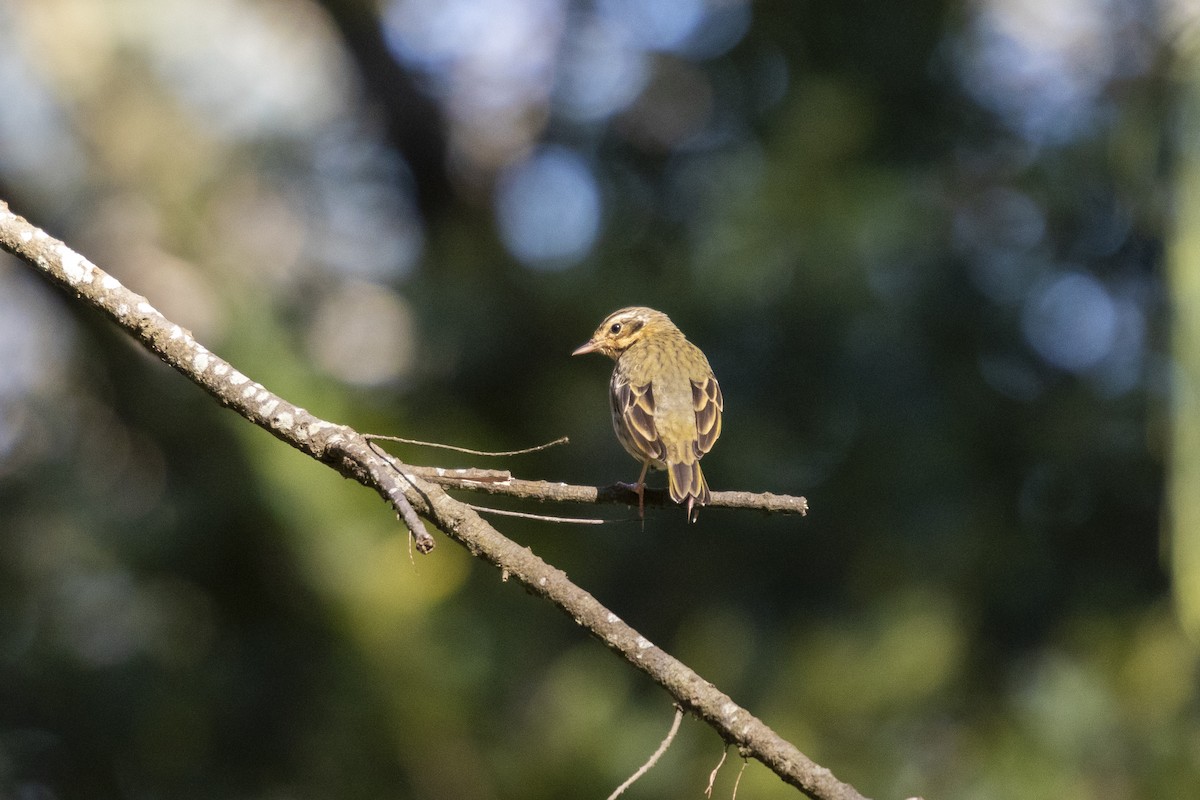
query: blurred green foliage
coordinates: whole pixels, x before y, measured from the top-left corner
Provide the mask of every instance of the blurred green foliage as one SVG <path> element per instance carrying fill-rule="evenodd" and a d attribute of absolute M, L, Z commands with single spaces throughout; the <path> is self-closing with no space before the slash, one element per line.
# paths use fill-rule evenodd
<path fill-rule="evenodd" d="M 1191 63 L 1186 12 L 1138 2 L 829 3 L 485 1 L 368 3 L 13 0 L 0 9 L 0 197 L 116 275 L 248 375 L 317 414 L 364 430 L 483 448 L 514 449 L 568 434 L 572 445 L 497 464 L 413 447 L 396 451 L 414 464 L 502 466 L 521 476 L 603 485 L 637 476 L 608 426 L 606 364 L 567 357 L 609 310 L 636 302 L 664 309 L 709 356 L 727 397 L 725 433 L 704 466 L 713 488 L 806 494 L 813 512 L 803 521 L 708 509 L 689 527 L 678 510 L 653 511 L 642 530 L 628 509 L 566 509 L 619 520 L 595 531 L 500 518 L 495 522 L 869 797 L 1184 798 L 1200 783 L 1197 644 L 1177 621 L 1160 541 L 1170 437 L 1163 267 L 1174 165 L 1192 159 L 1195 143 L 1175 112 L 1191 83 L 1171 66 Z M 605 796 L 644 761 L 670 726 L 670 699 L 563 618 L 448 543 L 419 558 L 379 499 L 252 428 L 8 259 L 0 270 L 0 797 L 545 798 Z M 688 719 L 671 751 L 626 797 L 699 797 L 723 749 L 713 732 Z M 738 797 L 796 796 L 754 762 L 741 774 Z M 741 766 L 734 753 L 717 776 L 714 797 L 729 797 Z"/>

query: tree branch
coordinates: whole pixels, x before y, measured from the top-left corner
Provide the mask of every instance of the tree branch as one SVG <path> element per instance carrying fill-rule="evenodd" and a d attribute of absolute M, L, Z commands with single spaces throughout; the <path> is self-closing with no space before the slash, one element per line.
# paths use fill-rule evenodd
<path fill-rule="evenodd" d="M 563 483 L 513 478 L 507 471 L 488 471 L 466 470 L 466 474 L 438 467 L 409 467 L 411 471 L 426 480 L 450 488 L 468 490 L 490 494 L 506 495 L 544 502 L 567 502 L 587 504 L 611 503 L 637 506 L 637 495 L 628 485 L 619 483 L 604 487 L 573 485 Z M 711 491 L 711 501 L 704 508 L 722 508 L 757 510 L 767 513 L 806 515 L 808 509 L 805 497 L 738 491 Z M 646 488 L 645 493 L 645 506 L 675 506 L 666 490 Z"/>
<path fill-rule="evenodd" d="M 681 706 L 713 727 L 723 739 L 764 764 L 785 781 L 817 800 L 863 800 L 857 790 L 837 779 L 691 669 L 646 639 L 557 569 L 503 535 L 466 505 L 400 462 L 382 457 L 362 435 L 346 426 L 322 420 L 255 383 L 197 342 L 188 331 L 168 320 L 149 303 L 64 244 L 10 212 L 6 203 L 0 200 L 0 247 L 30 264 L 51 280 L 112 320 L 160 358 L 226 406 L 283 441 L 373 489 L 398 510 L 421 548 L 428 535 L 415 515 L 419 514 L 476 556 L 489 562 L 534 594 L 549 600 L 604 644 L 664 687 Z"/>
<path fill-rule="evenodd" d="M 605 487 L 569 485 L 565 483 L 529 480 L 514 478 L 508 470 L 408 466 L 411 472 L 429 481 L 451 488 L 506 495 L 543 502 L 569 502 L 589 504 L 608 503 L 635 505 L 640 499 L 628 484 L 618 483 Z M 760 510 L 765 513 L 806 515 L 808 510 L 806 497 L 737 491 L 713 491 L 707 507 Z M 512 451 L 490 453 L 446 444 L 425 442 L 391 436 L 363 434 L 370 441 L 391 441 L 485 456 L 504 456 L 526 454 L 569 442 L 566 436 L 539 446 Z M 647 489 L 644 494 L 644 505 L 668 506 L 673 504 L 666 489 Z"/>

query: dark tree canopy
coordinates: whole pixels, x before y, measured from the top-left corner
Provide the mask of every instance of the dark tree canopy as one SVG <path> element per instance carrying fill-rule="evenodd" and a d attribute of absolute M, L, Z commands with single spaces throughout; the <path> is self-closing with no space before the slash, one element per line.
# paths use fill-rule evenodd
<path fill-rule="evenodd" d="M 637 304 L 663 309 L 708 356 L 725 396 L 724 433 L 703 463 L 711 488 L 805 494 L 813 510 L 804 520 L 711 508 L 690 526 L 679 509 L 636 511 L 569 507 L 619 521 L 590 529 L 506 519 L 502 528 L 869 797 L 1175 797 L 1200 782 L 1195 572 L 1168 569 L 1190 540 L 1165 537 L 1200 455 L 1170 418 L 1172 380 L 1200 363 L 1183 327 L 1168 340 L 1168 311 L 1194 282 L 1186 236 L 1195 102 L 1189 11 L 1138 0 L 880 4 L 667 0 L 116 3 L 19 0 L 0 11 L 0 199 L 101 264 L 247 373 L 321 416 L 366 430 L 483 449 L 514 449 L 566 435 L 571 445 L 495 462 L 408 447 L 396 450 L 410 463 L 508 468 L 521 477 L 601 485 L 638 476 L 609 427 L 607 365 L 568 357 L 610 310 Z M 0 797 L 605 797 L 658 745 L 672 713 L 663 694 L 556 616 L 450 546 L 417 559 L 379 499 L 299 458 L 133 348 L 108 326 L 0 255 Z M 697 796 L 724 744 L 705 727 L 685 724 L 671 751 L 627 796 Z M 738 796 L 794 796 L 772 773 L 751 763 Z M 725 765 L 713 796 L 729 796 L 739 766 Z"/>

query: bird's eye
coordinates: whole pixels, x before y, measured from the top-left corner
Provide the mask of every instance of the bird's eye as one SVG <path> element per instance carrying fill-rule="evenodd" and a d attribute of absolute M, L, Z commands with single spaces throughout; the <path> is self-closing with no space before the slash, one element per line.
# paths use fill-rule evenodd
<path fill-rule="evenodd" d="M 613 323 L 610 327 L 610 334 L 614 335 L 619 334 L 622 329 L 622 324 L 618 322 L 619 323 Z"/>

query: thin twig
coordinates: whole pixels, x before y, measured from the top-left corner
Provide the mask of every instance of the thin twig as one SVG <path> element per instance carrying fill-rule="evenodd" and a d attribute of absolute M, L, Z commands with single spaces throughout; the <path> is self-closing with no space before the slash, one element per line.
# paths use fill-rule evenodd
<path fill-rule="evenodd" d="M 373 441 L 364 437 L 370 449 L 381 458 L 390 463 L 396 471 L 428 480 L 467 481 L 474 483 L 487 483 L 511 481 L 511 473 L 505 470 L 491 470 L 476 468 L 454 468 L 430 467 L 406 464 Z"/>
<path fill-rule="evenodd" d="M 565 436 L 543 444 L 523 449 L 508 451 L 482 451 L 448 444 L 427 442 L 394 436 L 374 434 L 363 434 L 364 438 L 371 440 L 389 441 L 416 446 L 447 450 L 472 455 L 488 457 L 500 457 L 522 455 L 540 451 L 557 445 L 569 443 L 569 438 Z"/>
<path fill-rule="evenodd" d="M 467 506 L 480 513 L 491 514 L 563 524 L 578 524 L 595 525 L 608 524 L 609 520 L 589 518 L 573 518 L 545 515 L 486 507 L 467 503 Z"/>
<path fill-rule="evenodd" d="M 675 704 L 675 716 L 671 727 L 666 737 L 655 752 L 651 756 L 648 761 L 610 795 L 607 800 L 614 800 L 655 765 L 659 759 L 669 747 L 678 732 L 683 716 L 683 709 L 679 704 Z"/>
<path fill-rule="evenodd" d="M 743 764 L 735 780 L 731 796 L 731 800 L 736 800 L 741 778 L 745 771 L 749 761 L 743 756 Z"/>
<path fill-rule="evenodd" d="M 719 771 L 727 759 L 728 753 L 728 745 L 727 743 L 722 753 L 721 758 L 715 768 L 711 771 L 705 793 L 706 797 L 711 798 L 716 777 Z"/>
<path fill-rule="evenodd" d="M 396 495 L 394 505 L 398 511 L 398 516 L 409 530 L 413 542 L 418 552 L 426 554 L 432 551 L 435 545 L 433 538 L 428 532 L 410 502 L 402 495 Z"/>

